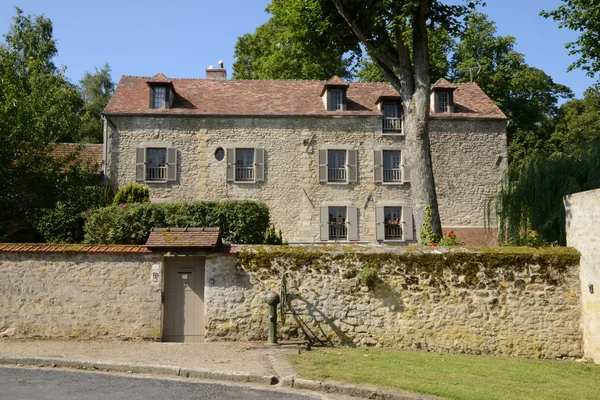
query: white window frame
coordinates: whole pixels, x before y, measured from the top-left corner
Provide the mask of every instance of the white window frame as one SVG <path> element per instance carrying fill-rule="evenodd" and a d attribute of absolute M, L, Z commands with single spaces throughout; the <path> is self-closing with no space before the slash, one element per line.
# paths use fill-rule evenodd
<path fill-rule="evenodd" d="M 382 149 L 381 154 L 382 160 L 382 167 L 381 174 L 382 184 L 403 184 L 402 177 L 402 150 L 396 149 Z M 397 168 L 389 168 L 386 169 L 386 154 L 390 154 L 393 153 L 397 153 L 398 158 L 397 161 Z M 386 180 L 386 171 L 392 171 L 390 175 L 394 175 L 394 171 L 397 175 L 397 179 L 390 179 Z"/>
<path fill-rule="evenodd" d="M 450 110 L 450 93 L 446 91 L 442 91 L 438 92 L 438 112 L 441 113 L 448 113 Z"/>
<path fill-rule="evenodd" d="M 236 164 L 234 181 L 242 183 L 254 183 L 256 175 L 256 169 L 255 158 L 256 156 L 254 148 L 242 148 L 235 148 L 235 162 Z M 244 166 L 240 167 L 238 163 L 241 160 L 238 157 L 238 152 L 243 152 L 247 155 L 242 159 Z M 248 167 L 248 159 L 247 154 L 251 151 L 252 159 Z M 240 172 L 242 175 L 250 173 L 251 177 L 250 178 L 244 177 L 240 178 Z"/>
<path fill-rule="evenodd" d="M 167 170 L 168 166 L 167 161 L 167 147 L 146 147 L 146 160 L 145 181 L 150 182 L 165 182 L 167 179 Z M 162 158 L 162 162 L 159 161 L 156 166 L 153 165 L 153 161 L 156 161 L 151 158 L 151 153 L 158 154 L 158 151 L 165 155 Z"/>
<path fill-rule="evenodd" d="M 167 92 L 168 88 L 164 86 L 155 86 L 151 88 L 152 90 L 152 109 L 162 109 L 166 108 L 167 100 Z"/>
<path fill-rule="evenodd" d="M 344 111 L 343 90 L 339 89 L 330 89 L 329 94 L 330 97 L 331 95 L 331 111 Z M 339 100 L 339 102 L 336 101 Z"/>

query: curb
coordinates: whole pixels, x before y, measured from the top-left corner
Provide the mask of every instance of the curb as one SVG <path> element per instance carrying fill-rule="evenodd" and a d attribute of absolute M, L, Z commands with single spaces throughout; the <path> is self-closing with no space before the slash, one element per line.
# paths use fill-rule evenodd
<path fill-rule="evenodd" d="M 120 372 L 140 374 L 147 374 L 166 375 L 232 382 L 241 383 L 253 383 L 267 385 L 275 385 L 279 383 L 277 376 L 265 376 L 239 372 L 217 371 L 204 369 L 186 368 L 176 366 L 131 364 L 100 361 L 87 361 L 56 358 L 34 357 L 12 357 L 0 356 L 0 364 L 22 366 L 24 365 L 42 367 L 46 366 L 51 367 L 61 367 L 77 369 L 95 370 L 99 370 L 111 372 Z"/>
<path fill-rule="evenodd" d="M 443 398 L 435 396 L 377 388 L 378 387 L 339 382 L 330 380 L 319 381 L 302 379 L 290 376 L 281 379 L 280 385 L 297 389 L 341 394 L 353 397 L 381 400 L 447 400 Z"/>
<path fill-rule="evenodd" d="M 285 387 L 301 390 L 341 394 L 353 397 L 381 400 L 446 400 L 440 397 L 383 389 L 371 386 L 352 384 L 328 380 L 318 381 L 298 378 L 292 375 L 281 378 L 274 376 L 266 376 L 240 372 L 216 371 L 212 370 L 164 365 L 153 365 L 131 364 L 102 361 L 89 361 L 43 357 L 20 357 L 0 356 L 0 365 L 6 365 L 48 367 L 58 367 L 89 370 L 93 371 L 97 370 L 109 372 L 122 372 L 126 373 L 162 375 L 239 383 L 250 383 L 270 386 L 279 384 Z"/>

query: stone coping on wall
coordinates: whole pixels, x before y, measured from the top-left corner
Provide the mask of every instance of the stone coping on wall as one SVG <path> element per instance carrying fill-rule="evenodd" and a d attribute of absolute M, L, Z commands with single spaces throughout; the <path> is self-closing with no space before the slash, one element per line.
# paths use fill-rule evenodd
<path fill-rule="evenodd" d="M 152 251 L 144 246 L 132 245 L 99 245 L 77 244 L 71 244 L 25 243 L 0 243 L 0 252 L 23 252 L 46 253 L 64 253 L 68 252 L 85 253 L 152 253 Z"/>

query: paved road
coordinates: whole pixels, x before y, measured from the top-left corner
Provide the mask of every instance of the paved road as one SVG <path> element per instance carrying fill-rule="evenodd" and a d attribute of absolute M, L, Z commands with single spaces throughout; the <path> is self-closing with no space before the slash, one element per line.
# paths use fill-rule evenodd
<path fill-rule="evenodd" d="M 238 399 L 251 400 L 255 399 L 272 400 L 309 400 L 314 398 L 280 392 L 250 389 L 246 387 L 183 381 L 158 379 L 149 379 L 116 375 L 59 370 L 18 368 L 11 368 L 0 367 L 0 399 L 15 400 L 23 399 L 32 400 L 52 399 L 71 400 L 122 399 L 133 400 L 171 400 L 206 399 L 215 400 Z"/>

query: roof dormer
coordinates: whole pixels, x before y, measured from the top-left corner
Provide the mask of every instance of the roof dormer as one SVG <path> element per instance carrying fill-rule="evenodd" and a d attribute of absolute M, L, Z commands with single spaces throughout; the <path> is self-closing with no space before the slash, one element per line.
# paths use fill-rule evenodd
<path fill-rule="evenodd" d="M 444 78 L 440 78 L 431 88 L 431 96 L 430 109 L 432 113 L 454 113 L 454 103 L 453 94 L 454 90 L 459 86 L 451 83 Z"/>
<path fill-rule="evenodd" d="M 154 109 L 167 109 L 171 107 L 176 93 L 172 81 L 167 78 L 163 73 L 158 73 L 146 81 L 149 87 L 149 108 Z"/>
<path fill-rule="evenodd" d="M 345 111 L 347 108 L 347 98 L 346 93 L 350 83 L 344 82 L 339 76 L 334 76 L 324 84 L 321 94 L 326 111 Z"/>

